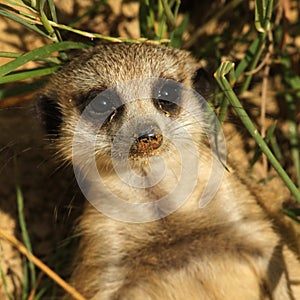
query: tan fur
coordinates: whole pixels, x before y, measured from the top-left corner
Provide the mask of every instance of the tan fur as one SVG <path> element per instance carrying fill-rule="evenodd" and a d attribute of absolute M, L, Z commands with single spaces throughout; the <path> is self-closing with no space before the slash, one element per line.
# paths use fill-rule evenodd
<path fill-rule="evenodd" d="M 210 151 L 203 135 L 203 130 L 184 113 L 180 113 L 176 118 L 183 124 L 193 137 L 197 144 L 199 157 L 199 172 L 197 185 L 183 206 L 167 217 L 148 223 L 126 223 L 109 218 L 96 210 L 93 206 L 87 203 L 80 221 L 81 242 L 76 255 L 71 282 L 87 299 L 158 300 L 208 299 L 215 300 L 254 300 L 271 299 L 275 300 L 300 299 L 300 266 L 296 257 L 283 240 L 253 194 L 234 172 L 226 172 L 221 185 L 213 200 L 204 208 L 198 209 L 199 198 L 205 187 L 211 167 L 211 158 Z M 187 86 L 193 87 L 193 78 L 198 67 L 196 62 L 187 52 L 151 45 L 110 44 L 96 47 L 88 51 L 52 78 L 43 95 L 49 99 L 55 99 L 62 111 L 62 122 L 60 135 L 56 140 L 57 147 L 65 159 L 71 160 L 72 139 L 79 113 L 75 105 L 80 97 L 93 88 L 104 89 L 133 78 L 152 77 L 169 78 L 183 83 Z M 179 170 L 178 154 L 166 140 L 159 154 L 165 159 L 173 172 L 167 173 L 167 177 L 156 186 L 146 189 L 136 189 L 125 185 L 111 169 L 112 165 L 109 156 L 110 139 L 103 134 L 97 143 L 98 168 L 105 182 L 111 191 L 130 202 L 153 201 L 171 191 L 175 184 Z M 149 102 L 142 102 L 129 108 L 125 120 L 133 115 L 154 112 L 154 106 Z M 133 169 L 146 171 L 145 158 L 138 158 L 133 164 Z M 82 129 L 83 143 L 88 137 L 88 127 Z M 115 132 L 114 126 L 117 126 L 112 118 L 111 132 Z M 92 183 L 94 178 L 86 178 Z M 146 214 L 151 212 L 141 211 Z"/>

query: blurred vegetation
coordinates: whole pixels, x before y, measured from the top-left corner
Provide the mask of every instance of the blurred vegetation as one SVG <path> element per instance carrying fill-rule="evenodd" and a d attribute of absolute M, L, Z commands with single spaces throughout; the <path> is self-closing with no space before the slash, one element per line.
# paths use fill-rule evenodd
<path fill-rule="evenodd" d="M 56 71 L 71 58 L 72 50 L 87 48 L 104 41 L 137 43 L 146 42 L 163 43 L 169 46 L 190 50 L 196 56 L 203 60 L 206 68 L 212 75 L 217 69 L 216 78 L 215 91 L 211 100 L 221 123 L 233 116 L 240 116 L 243 123 L 258 144 L 249 165 L 262 161 L 266 175 L 270 164 L 278 171 L 296 200 L 300 203 L 300 141 L 299 129 L 300 113 L 300 66 L 299 62 L 300 50 L 300 4 L 298 0 L 232 0 L 194 1 L 166 0 L 140 0 L 138 17 L 140 38 L 118 37 L 117 29 L 107 36 L 85 30 L 80 27 L 81 22 L 100 12 L 100 8 L 109 6 L 109 1 L 95 1 L 85 12 L 65 25 L 64 20 L 58 20 L 56 6 L 53 0 L 8 0 L 0 2 L 0 16 L 4 19 L 9 19 L 18 23 L 27 30 L 34 32 L 37 39 L 42 40 L 43 46 L 24 53 L 8 52 L 0 52 L 0 57 L 11 58 L 11 61 L 0 67 L 0 107 L 6 106 L 5 101 L 11 97 L 34 91 L 46 81 L 48 75 Z M 270 90 L 280 110 L 276 114 L 266 109 Z M 257 103 L 250 102 L 256 85 L 260 86 Z M 285 211 L 298 222 L 299 209 L 292 209 Z M 35 285 L 36 281 L 31 265 L 28 272 L 34 277 L 27 281 Z M 24 288 L 24 299 L 35 286 L 31 285 Z M 35 62 L 34 67 L 27 68 L 28 62 Z M 23 231 L 26 235 L 24 220 L 21 217 Z M 266 118 L 273 119 L 271 123 L 266 122 Z M 38 299 L 38 293 L 31 299 Z M 282 126 L 287 126 L 288 130 L 283 130 Z"/>

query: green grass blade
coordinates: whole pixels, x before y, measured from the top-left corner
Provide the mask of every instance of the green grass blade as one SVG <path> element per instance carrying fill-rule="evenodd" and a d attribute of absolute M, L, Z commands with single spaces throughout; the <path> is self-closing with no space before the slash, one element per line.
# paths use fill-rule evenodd
<path fill-rule="evenodd" d="M 1 259 L 0 262 L 0 272 L 2 283 L 4 287 L 6 295 L 7 296 L 9 300 L 13 300 L 13 297 L 9 289 L 6 277 L 6 274 L 5 274 L 1 264 Z M 2 255 L 2 248 L 0 243 L 0 259 Z"/>
<path fill-rule="evenodd" d="M 141 0 L 140 2 L 139 15 L 139 20 L 141 36 L 153 39 L 157 36 L 154 30 L 155 24 L 155 11 L 154 13 L 155 7 L 153 1 L 149 0 Z"/>
<path fill-rule="evenodd" d="M 6 0 L 6 3 L 8 3 L 12 5 L 12 6 L 4 4 L 1 3 L 0 6 L 1 7 L 7 11 L 10 11 L 20 15 L 25 16 L 30 18 L 34 17 L 33 16 L 21 10 L 17 9 L 17 7 L 21 7 L 25 8 L 29 10 L 34 14 L 36 14 L 36 11 L 32 8 L 23 3 L 19 2 L 16 3 L 15 1 Z"/>
<path fill-rule="evenodd" d="M 253 58 L 250 64 L 248 71 L 250 72 L 254 70 L 257 66 L 257 65 L 265 47 L 266 40 L 267 38 L 268 30 L 270 30 L 270 23 L 273 7 L 273 0 L 268 0 L 267 4 L 261 4 L 261 0 L 257 0 L 256 2 L 256 6 L 259 6 L 256 10 L 260 11 L 260 17 L 264 16 L 264 20 L 260 20 L 259 23 L 263 25 L 263 29 L 259 30 L 259 34 L 258 39 L 257 46 L 254 52 Z M 249 74 L 250 75 L 247 75 L 241 88 L 240 93 L 244 92 L 248 89 L 252 79 L 253 75 Z M 266 8 L 263 7 L 267 5 Z M 264 15 L 264 10 L 265 10 L 265 14 Z M 265 2 L 265 0 L 262 1 Z"/>
<path fill-rule="evenodd" d="M 251 44 L 248 49 L 245 56 L 238 65 L 235 71 L 235 74 L 236 78 L 240 78 L 239 77 L 245 70 L 248 66 L 252 60 L 256 52 L 259 45 L 259 39 L 255 39 Z"/>
<path fill-rule="evenodd" d="M 167 0 L 161 0 L 161 3 L 163 7 L 164 13 L 166 17 L 166 21 L 168 25 L 170 31 L 174 30 L 176 27 L 176 20 L 174 15 L 170 7 L 170 5 Z"/>
<path fill-rule="evenodd" d="M 46 58 L 40 58 L 35 61 L 40 61 L 49 63 L 59 65 L 61 64 L 61 62 L 58 57 L 50 57 Z M 9 52 L 0 52 L 0 57 L 9 58 L 17 58 L 21 56 L 22 54 L 23 53 Z"/>
<path fill-rule="evenodd" d="M 38 6 L 40 18 L 45 29 L 48 33 L 51 38 L 54 42 L 58 42 L 58 39 L 55 33 L 55 31 L 51 24 L 50 23 L 46 14 L 44 11 L 44 8 L 46 0 L 39 0 L 38 2 Z"/>
<path fill-rule="evenodd" d="M 298 217 L 300 214 L 298 210 L 292 209 L 283 209 L 283 212 L 287 215 L 293 220 L 300 224 L 300 219 Z"/>
<path fill-rule="evenodd" d="M 6 52 L 2 51 L 4 52 L 0 52 L 0 57 L 9 58 L 16 58 L 22 55 L 21 53 L 11 52 Z"/>
<path fill-rule="evenodd" d="M 39 27 L 22 18 L 14 14 L 4 10 L 0 9 L 0 16 L 2 16 L 10 19 L 17 22 L 22 25 L 33 31 L 42 36 L 48 38 L 50 38 L 45 32 L 38 28 Z M 0 6 L 1 8 L 1 3 Z"/>
<path fill-rule="evenodd" d="M 296 102 L 294 96 L 293 98 L 291 94 L 286 94 L 285 97 L 288 107 L 289 130 L 289 136 L 291 147 L 291 152 L 296 176 L 297 184 L 300 188 L 300 152 L 299 154 L 300 148 L 298 125 L 296 119 Z"/>
<path fill-rule="evenodd" d="M 20 184 L 19 174 L 17 165 L 17 161 L 14 157 L 15 174 L 16 190 L 17 204 L 19 224 L 24 244 L 29 252 L 33 253 L 31 244 L 29 236 L 26 225 L 26 223 L 24 215 L 24 200 Z M 24 270 L 23 291 L 22 298 L 27 299 L 27 295 L 29 290 L 28 279 L 27 271 L 29 268 L 30 274 L 31 286 L 35 286 L 36 284 L 36 278 L 35 265 L 29 260 L 27 261 L 24 257 Z M 28 269 L 27 270 L 27 265 L 28 265 Z"/>
<path fill-rule="evenodd" d="M 274 168 L 290 190 L 298 202 L 300 203 L 300 192 L 296 186 L 287 174 L 275 157 L 257 130 L 235 94 L 225 76 L 231 71 L 233 71 L 234 63 L 226 61 L 222 63 L 214 75 L 220 87 L 225 94 L 238 115 L 245 126 L 249 132 L 255 140 L 263 152 L 267 157 L 269 161 Z"/>
<path fill-rule="evenodd" d="M 275 156 L 279 161 L 283 161 L 284 157 L 284 156 L 277 140 L 276 136 L 274 135 L 273 135 L 270 140 L 270 146 L 273 151 L 273 152 Z"/>
<path fill-rule="evenodd" d="M 286 91 L 284 93 L 284 97 L 286 101 L 287 105 L 288 118 L 289 130 L 289 142 L 290 140 L 292 158 L 298 187 L 300 187 L 300 155 L 299 151 L 300 147 L 300 136 L 298 130 L 298 125 L 296 116 L 297 114 L 297 103 L 300 99 L 300 78 L 293 70 L 292 63 L 288 54 L 284 52 L 281 58 L 281 62 L 283 70 L 283 81 L 286 87 Z"/>
<path fill-rule="evenodd" d="M 58 24 L 52 21 L 49 21 L 49 25 L 50 24 L 55 28 L 56 28 L 68 31 L 73 32 L 77 34 L 92 39 L 90 40 L 97 39 L 102 39 L 107 40 L 113 42 L 120 42 L 139 43 L 149 39 L 142 38 L 138 39 L 120 38 L 122 37 L 119 38 L 108 36 L 103 35 L 96 33 L 89 32 L 73 28 L 69 26 L 62 24 Z"/>
<path fill-rule="evenodd" d="M 48 0 L 47 3 L 48 1 L 48 5 L 50 12 L 52 20 L 57 23 L 58 21 L 56 13 L 55 5 L 53 0 Z"/>
<path fill-rule="evenodd" d="M 28 262 L 26 258 L 24 257 L 22 258 L 23 268 L 23 272 L 22 289 L 22 300 L 27 300 L 28 298 L 29 284 L 28 267 Z"/>
<path fill-rule="evenodd" d="M 160 39 L 159 40 L 165 37 L 167 32 L 167 18 L 164 11 L 163 6 L 161 1 L 158 1 L 157 18 L 157 22 L 156 22 L 158 25 L 157 31 L 156 38 Z"/>
<path fill-rule="evenodd" d="M 218 119 L 221 124 L 223 123 L 226 117 L 228 109 L 229 102 L 226 96 L 223 93 L 223 96 L 221 100 L 220 99 L 221 108 L 220 106 L 220 111 L 218 117 Z"/>
<path fill-rule="evenodd" d="M 27 93 L 35 91 L 43 85 L 47 80 L 44 78 L 43 78 L 39 80 L 35 80 L 34 82 L 28 83 L 21 83 L 12 87 L 11 87 L 0 89 L 0 101 L 4 99 L 9 97 L 13 97 Z"/>
<path fill-rule="evenodd" d="M 37 300 L 42 299 L 42 298 L 46 292 L 47 290 L 47 288 L 43 288 L 39 290 L 36 294 L 34 298 L 34 300 Z"/>
<path fill-rule="evenodd" d="M 27 70 L 14 73 L 0 78 L 0 84 L 13 82 L 27 79 L 32 78 L 44 76 L 52 74 L 60 68 L 59 66 L 53 66 L 55 67 L 50 67 L 34 69 Z"/>
<path fill-rule="evenodd" d="M 254 23 L 257 30 L 257 31 L 262 32 L 266 31 L 265 30 L 264 26 L 265 24 L 264 20 L 265 20 L 267 6 L 266 4 L 266 0 L 256 0 L 255 3 L 255 21 Z"/>
<path fill-rule="evenodd" d="M 24 214 L 24 201 L 23 196 L 20 185 L 18 179 L 16 179 L 16 185 L 17 205 L 18 211 L 19 223 L 21 230 L 22 236 L 24 243 L 24 244 L 28 250 L 28 251 L 32 253 L 32 249 L 31 245 L 30 240 L 26 226 L 26 224 Z M 28 261 L 30 272 L 31 285 L 35 287 L 36 281 L 36 277 L 35 268 L 34 264 L 30 261 Z"/>
<path fill-rule="evenodd" d="M 253 156 L 250 162 L 250 167 L 251 169 L 260 158 L 262 154 L 262 152 L 261 150 L 257 145 Z M 264 139 L 267 145 L 268 144 L 269 144 L 272 137 L 274 133 L 276 126 L 276 121 L 275 123 L 271 125 L 271 127 L 267 130 L 266 135 Z M 275 155 L 275 156 L 277 159 L 279 158 Z"/>
<path fill-rule="evenodd" d="M 83 43 L 64 41 L 66 42 L 63 42 L 52 44 L 47 45 L 33 50 L 24 54 L 12 61 L 0 67 L 0 77 L 5 75 L 13 71 L 19 67 L 31 61 L 40 59 L 49 55 L 54 52 L 58 52 L 70 49 L 78 49 L 87 48 L 90 46 L 88 45 Z"/>
<path fill-rule="evenodd" d="M 170 46 L 176 48 L 180 48 L 182 44 L 182 39 L 183 35 L 186 31 L 189 23 L 189 15 L 187 14 L 185 14 L 183 19 L 181 23 L 176 27 L 174 31 L 171 32 L 170 37 L 171 43 L 170 41 Z"/>
<path fill-rule="evenodd" d="M 6 2 L 14 6 L 18 7 L 22 7 L 27 9 L 35 13 L 36 11 L 34 7 L 32 6 L 30 2 L 27 5 L 26 2 L 29 2 L 27 1 L 26 0 L 24 4 L 24 1 L 18 0 L 6 0 Z"/>
<path fill-rule="evenodd" d="M 55 22 L 58 23 L 58 21 L 56 11 L 55 5 L 53 0 L 49 0 L 47 1 L 49 9 L 51 15 L 51 19 Z M 55 29 L 54 30 L 57 37 L 58 41 L 62 41 L 62 38 L 60 33 L 59 30 Z"/>
<path fill-rule="evenodd" d="M 81 20 L 86 17 L 90 15 L 94 12 L 98 10 L 99 8 L 99 7 L 103 6 L 107 4 L 109 0 L 102 0 L 98 1 L 94 1 L 96 2 L 81 15 L 77 17 L 70 23 L 69 24 L 70 27 L 72 27 Z"/>

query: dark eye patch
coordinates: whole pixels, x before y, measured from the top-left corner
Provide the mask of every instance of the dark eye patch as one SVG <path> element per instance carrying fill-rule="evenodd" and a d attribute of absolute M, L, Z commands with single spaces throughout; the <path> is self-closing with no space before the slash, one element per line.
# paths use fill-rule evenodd
<path fill-rule="evenodd" d="M 55 97 L 51 98 L 46 95 L 40 94 L 36 96 L 36 108 L 39 116 L 48 134 L 49 134 L 53 137 L 58 137 L 60 133 L 61 129 L 62 119 L 62 113 L 60 108 L 55 99 Z"/>

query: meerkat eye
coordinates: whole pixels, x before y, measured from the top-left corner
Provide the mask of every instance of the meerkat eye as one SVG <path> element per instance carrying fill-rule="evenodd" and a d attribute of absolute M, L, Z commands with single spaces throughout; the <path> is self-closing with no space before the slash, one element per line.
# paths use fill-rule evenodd
<path fill-rule="evenodd" d="M 161 87 L 158 93 L 158 99 L 166 101 L 170 101 L 175 102 L 178 100 L 179 96 L 179 88 L 173 83 L 167 83 Z"/>
<path fill-rule="evenodd" d="M 178 112 L 179 111 L 180 89 L 176 84 L 175 82 L 166 82 L 165 84 L 161 86 L 158 90 L 158 92 L 154 100 L 154 103 L 157 108 L 161 110 L 167 115 L 174 114 Z"/>
<path fill-rule="evenodd" d="M 116 95 L 105 94 L 105 92 L 99 91 L 91 91 L 88 96 L 87 99 L 88 105 L 91 113 L 98 114 L 107 114 L 109 115 L 115 111 L 121 104 L 121 102 L 118 96 Z"/>
<path fill-rule="evenodd" d="M 93 112 L 97 113 L 102 114 L 109 112 L 113 112 L 116 108 L 116 107 L 112 101 L 108 97 L 101 95 L 99 95 L 90 102 L 90 106 Z"/>

